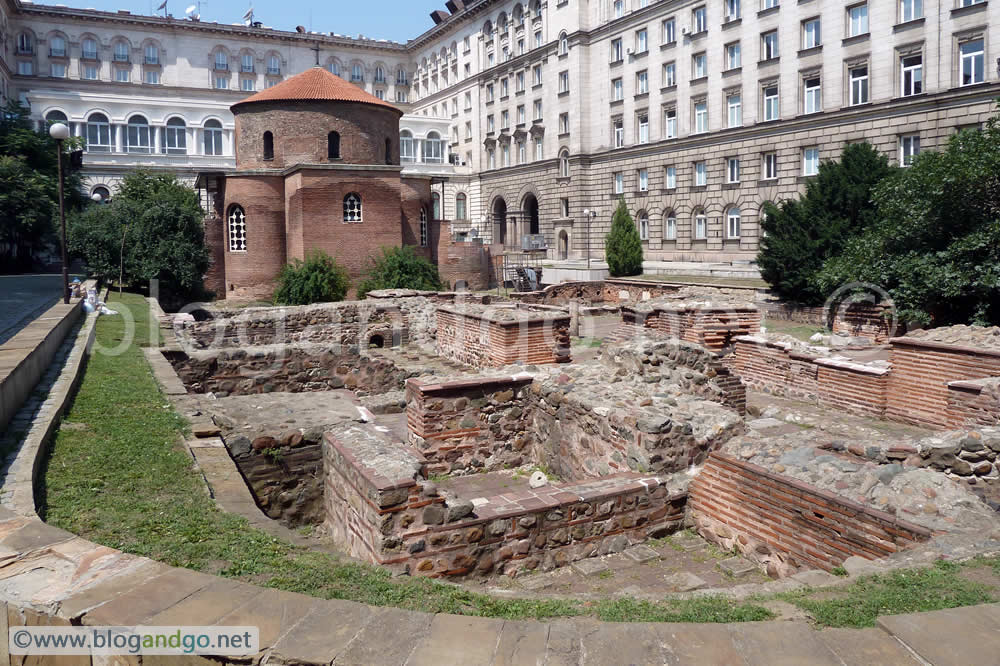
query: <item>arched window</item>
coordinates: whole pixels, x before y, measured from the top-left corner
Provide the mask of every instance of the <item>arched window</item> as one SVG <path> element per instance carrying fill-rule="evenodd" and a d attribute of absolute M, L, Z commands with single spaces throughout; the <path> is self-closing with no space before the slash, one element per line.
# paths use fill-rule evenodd
<path fill-rule="evenodd" d="M 18 34 L 17 45 L 17 53 L 21 55 L 30 55 L 34 53 L 33 39 L 31 34 L 26 32 Z"/>
<path fill-rule="evenodd" d="M 148 43 L 144 49 L 144 63 L 147 65 L 155 65 L 160 64 L 159 57 L 159 50 L 156 44 Z"/>
<path fill-rule="evenodd" d="M 483 33 L 484 40 L 489 41 L 492 39 L 493 25 L 488 19 L 484 24 L 482 31 Z"/>
<path fill-rule="evenodd" d="M 229 67 L 228 62 L 228 55 L 225 51 L 220 49 L 221 50 L 216 51 L 214 57 L 214 68 L 218 71 L 228 71 Z"/>
<path fill-rule="evenodd" d="M 374 76 L 374 82 L 376 83 L 385 84 L 385 79 L 384 68 L 380 65 L 375 67 Z"/>
<path fill-rule="evenodd" d="M 281 60 L 279 56 L 273 54 L 268 57 L 267 74 L 271 76 L 276 76 L 280 75 L 281 71 Z"/>
<path fill-rule="evenodd" d="M 50 125 L 56 123 L 67 123 L 68 119 L 66 115 L 61 111 L 53 110 L 45 115 L 46 124 Z"/>
<path fill-rule="evenodd" d="M 497 30 L 501 35 L 507 32 L 508 25 L 507 16 L 505 12 L 501 12 L 497 20 Z"/>
<path fill-rule="evenodd" d="M 186 126 L 184 121 L 180 118 L 175 117 L 168 120 L 163 132 L 162 147 L 162 152 L 169 154 L 187 154 L 186 141 Z"/>
<path fill-rule="evenodd" d="M 150 153 L 150 128 L 147 120 L 142 115 L 136 115 L 129 119 L 126 127 L 125 144 L 125 151 L 129 153 Z"/>
<path fill-rule="evenodd" d="M 409 130 L 404 130 L 400 132 L 400 158 L 402 162 L 410 162 L 414 161 L 415 155 L 414 156 L 413 135 Z"/>
<path fill-rule="evenodd" d="M 422 247 L 426 247 L 428 243 L 428 224 L 427 213 L 425 209 L 421 208 L 420 213 L 419 225 L 420 245 Z"/>
<path fill-rule="evenodd" d="M 664 215 L 664 229 L 663 231 L 665 240 L 676 240 L 677 226 L 676 215 L 674 211 L 670 210 Z"/>
<path fill-rule="evenodd" d="M 639 235 L 641 241 L 649 241 L 649 218 L 646 211 L 642 210 L 637 215 L 637 220 Z"/>
<path fill-rule="evenodd" d="M 334 75 L 339 76 L 341 75 L 340 63 L 335 60 L 329 63 L 329 69 Z"/>
<path fill-rule="evenodd" d="M 570 177 L 569 158 L 569 154 L 567 150 L 562 150 L 559 155 L 559 177 L 566 178 Z"/>
<path fill-rule="evenodd" d="M 229 247 L 229 252 L 247 252 L 246 218 L 243 210 L 241 206 L 235 204 L 230 206 L 227 218 L 228 223 Z"/>
<path fill-rule="evenodd" d="M 467 205 L 467 195 L 464 193 L 457 193 L 455 201 L 455 219 L 460 220 L 468 220 Z"/>
<path fill-rule="evenodd" d="M 107 117 L 103 114 L 99 113 L 95 113 L 90 116 L 87 121 L 86 138 L 87 150 L 91 152 L 111 152 L 112 140 L 111 127 Z"/>
<path fill-rule="evenodd" d="M 92 199 L 95 194 L 101 198 L 96 203 L 110 203 L 111 196 L 109 189 L 103 186 L 98 186 L 92 189 Z"/>
<path fill-rule="evenodd" d="M 64 57 L 67 55 L 66 50 L 66 40 L 61 36 L 53 36 L 49 41 L 49 53 L 50 57 Z"/>
<path fill-rule="evenodd" d="M 569 236 L 565 230 L 561 230 L 558 235 L 558 241 L 557 245 L 558 249 L 558 258 L 564 260 L 568 258 L 569 240 Z"/>
<path fill-rule="evenodd" d="M 385 145 L 385 162 L 388 166 L 393 164 L 392 151 L 391 149 L 392 143 L 391 139 L 386 138 L 384 143 Z"/>
<path fill-rule="evenodd" d="M 222 124 L 217 120 L 211 119 L 205 122 L 203 131 L 204 141 L 204 155 L 222 155 Z"/>
<path fill-rule="evenodd" d="M 352 192 L 345 196 L 343 203 L 344 214 L 343 219 L 344 222 L 355 223 L 362 221 L 362 201 L 360 195 Z"/>
<path fill-rule="evenodd" d="M 273 134 L 269 131 L 265 131 L 263 135 L 263 160 L 274 160 L 274 145 Z"/>
<path fill-rule="evenodd" d="M 519 4 L 513 8 L 512 15 L 513 21 L 516 27 L 523 27 L 524 23 L 524 14 L 522 6 Z"/>
<path fill-rule="evenodd" d="M 442 142 L 439 134 L 435 131 L 431 131 L 427 135 L 423 143 L 423 161 L 430 163 L 443 163 L 442 152 Z"/>
<path fill-rule="evenodd" d="M 94 60 L 98 59 L 98 45 L 96 40 L 92 38 L 84 38 L 81 43 L 81 56 L 83 59 Z"/>
<path fill-rule="evenodd" d="M 127 42 L 123 41 L 119 41 L 114 44 L 113 51 L 113 59 L 115 62 L 126 63 L 130 62 L 129 53 L 129 46 Z"/>
<path fill-rule="evenodd" d="M 340 137 L 339 133 L 335 131 L 328 132 L 328 159 L 338 159 L 341 157 L 340 152 Z"/>
<path fill-rule="evenodd" d="M 728 209 L 726 213 L 726 222 L 727 238 L 734 239 L 738 239 L 740 236 L 741 228 L 741 212 L 739 207 L 733 206 Z"/>
<path fill-rule="evenodd" d="M 359 82 L 363 82 L 363 66 L 359 63 L 353 63 L 351 71 L 351 81 L 356 83 Z"/>
<path fill-rule="evenodd" d="M 439 193 L 433 191 L 432 196 L 432 210 L 433 212 L 432 217 L 436 220 L 442 218 L 441 211 L 441 198 Z"/>
<path fill-rule="evenodd" d="M 407 74 L 404 68 L 400 67 L 397 71 L 396 84 L 399 85 L 407 85 Z"/>
<path fill-rule="evenodd" d="M 707 239 L 707 217 L 704 210 L 697 207 L 694 211 L 694 223 L 693 236 L 695 240 Z"/>
<path fill-rule="evenodd" d="M 566 32 L 562 32 L 559 36 L 559 54 L 564 55 L 568 53 L 568 36 Z"/>

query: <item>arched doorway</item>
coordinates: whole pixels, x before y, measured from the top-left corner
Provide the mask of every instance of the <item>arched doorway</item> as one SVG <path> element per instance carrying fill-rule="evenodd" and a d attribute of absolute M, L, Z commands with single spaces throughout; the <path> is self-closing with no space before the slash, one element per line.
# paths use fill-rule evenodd
<path fill-rule="evenodd" d="M 567 232 L 564 230 L 560 230 L 558 237 L 558 258 L 565 261 L 568 257 L 569 240 Z"/>
<path fill-rule="evenodd" d="M 494 242 L 505 246 L 507 239 L 507 206 L 504 199 L 501 197 L 495 200 L 493 207 L 494 229 Z"/>
<path fill-rule="evenodd" d="M 524 198 L 523 209 L 524 215 L 528 223 L 528 233 L 533 235 L 540 233 L 538 202 L 534 194 L 529 194 Z"/>

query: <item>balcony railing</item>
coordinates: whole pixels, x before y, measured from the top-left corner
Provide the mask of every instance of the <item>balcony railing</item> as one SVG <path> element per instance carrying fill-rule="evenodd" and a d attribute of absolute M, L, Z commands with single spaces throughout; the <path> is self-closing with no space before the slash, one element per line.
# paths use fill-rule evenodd
<path fill-rule="evenodd" d="M 159 65 L 160 63 L 158 56 L 154 56 L 146 55 L 143 62 L 147 65 Z"/>
<path fill-rule="evenodd" d="M 252 64 L 242 64 L 241 67 L 241 72 L 244 73 L 254 73 L 254 65 Z"/>
<path fill-rule="evenodd" d="M 82 51 L 81 58 L 85 60 L 97 60 L 98 54 L 96 50 L 92 51 Z"/>
<path fill-rule="evenodd" d="M 66 52 L 65 48 L 61 49 L 54 48 L 50 48 L 49 53 L 49 57 L 66 57 Z"/>
<path fill-rule="evenodd" d="M 214 64 L 214 71 L 224 71 L 228 72 L 229 68 L 228 63 L 216 61 Z"/>
<path fill-rule="evenodd" d="M 129 55 L 124 53 L 114 53 L 113 58 L 114 62 L 123 63 L 129 63 L 130 61 Z"/>

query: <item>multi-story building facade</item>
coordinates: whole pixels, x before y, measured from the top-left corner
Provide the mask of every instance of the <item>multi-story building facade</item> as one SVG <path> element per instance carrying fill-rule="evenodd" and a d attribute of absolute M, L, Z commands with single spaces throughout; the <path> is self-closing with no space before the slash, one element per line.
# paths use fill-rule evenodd
<path fill-rule="evenodd" d="M 436 25 L 405 44 L 308 32 L 46 6 L 0 0 L 4 39 L 0 71 L 0 94 L 26 101 L 37 118 L 66 120 L 87 142 L 86 175 L 91 187 L 111 190 L 124 170 L 139 165 L 187 174 L 233 166 L 232 103 L 317 63 L 405 110 L 400 126 L 400 155 L 406 169 L 434 176 L 434 218 L 452 220 L 452 230 L 474 233 L 491 242 L 514 244 L 525 234 L 544 234 L 552 258 L 599 256 L 617 199 L 624 197 L 640 231 L 648 260 L 751 261 L 757 250 L 761 206 L 800 194 L 821 161 L 835 158 L 846 143 L 867 140 L 902 165 L 921 151 L 939 149 L 955 130 L 979 125 L 994 112 L 1000 85 L 999 4 L 978 0 L 717 0 L 452 0 L 431 15 Z"/>

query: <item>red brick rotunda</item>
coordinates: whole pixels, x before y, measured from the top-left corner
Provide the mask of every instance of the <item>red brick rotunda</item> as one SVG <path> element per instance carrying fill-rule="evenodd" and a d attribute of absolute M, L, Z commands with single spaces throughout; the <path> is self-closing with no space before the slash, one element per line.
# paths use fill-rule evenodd
<path fill-rule="evenodd" d="M 369 257 L 384 247 L 419 244 L 420 221 L 430 206 L 430 179 L 402 178 L 398 151 L 400 110 L 322 68 L 314 67 L 231 106 L 235 118 L 236 170 L 216 178 L 215 209 L 206 221 L 206 238 L 213 251 L 213 266 L 206 278 L 206 287 L 227 298 L 266 298 L 273 293 L 275 279 L 285 263 L 304 258 L 313 248 L 325 251 L 347 269 L 355 285 L 367 267 Z"/>

